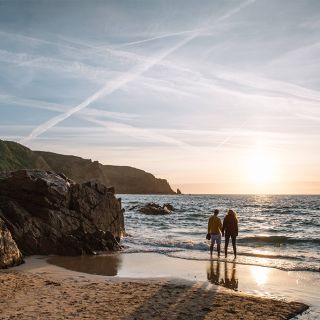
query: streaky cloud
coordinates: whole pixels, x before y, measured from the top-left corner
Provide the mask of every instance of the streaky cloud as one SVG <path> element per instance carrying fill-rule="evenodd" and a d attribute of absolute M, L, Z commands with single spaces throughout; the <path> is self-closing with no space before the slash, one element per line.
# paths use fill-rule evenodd
<path fill-rule="evenodd" d="M 44 123 L 33 130 L 28 136 L 23 138 L 20 142 L 23 143 L 36 137 L 45 132 L 49 129 L 68 118 L 75 113 L 85 108 L 90 104 L 105 95 L 109 95 L 123 86 L 137 78 L 141 74 L 148 70 L 153 66 L 180 48 L 188 43 L 199 35 L 199 31 L 192 33 L 187 37 L 174 46 L 164 52 L 145 64 L 137 66 L 130 71 L 108 83 L 94 94 L 90 96 L 82 102 L 75 107 L 69 110 L 65 113 L 54 117 L 50 119 Z M 216 22 L 220 22 L 231 17 L 233 15 L 250 4 L 251 4 L 255 1 L 251 0 L 244 3 L 230 11 L 216 20 Z"/>
<path fill-rule="evenodd" d="M 33 130 L 30 135 L 22 139 L 20 142 L 23 143 L 36 137 L 45 132 L 62 121 L 68 118 L 75 113 L 85 108 L 93 102 L 97 100 L 103 96 L 109 95 L 123 86 L 136 78 L 141 74 L 149 69 L 155 64 L 160 61 L 168 55 L 176 50 L 180 47 L 193 39 L 194 35 L 192 37 L 188 37 L 179 43 L 175 46 L 171 48 L 161 55 L 154 58 L 154 60 L 147 63 L 143 65 L 140 65 L 132 70 L 109 82 L 99 90 L 72 109 L 70 109 L 65 113 L 52 118 L 47 121 Z"/>
<path fill-rule="evenodd" d="M 39 100 L 21 98 L 13 96 L 0 94 L 0 101 L 4 102 L 10 105 L 24 106 L 25 107 L 32 108 L 41 109 L 59 112 L 59 113 L 63 113 L 67 110 L 71 108 L 70 106 Z M 123 112 L 106 111 L 106 110 L 95 108 L 88 108 L 80 111 L 79 114 L 85 116 L 90 116 L 105 117 L 113 119 L 122 120 L 130 120 L 138 118 L 139 116 L 138 114 Z"/>
<path fill-rule="evenodd" d="M 191 146 L 181 141 L 156 132 L 154 130 L 143 128 L 139 128 L 126 124 L 114 121 L 104 121 L 91 117 L 83 117 L 84 120 L 97 124 L 109 130 L 139 139 L 153 142 L 155 141 L 164 143 L 181 147 L 190 148 Z"/>

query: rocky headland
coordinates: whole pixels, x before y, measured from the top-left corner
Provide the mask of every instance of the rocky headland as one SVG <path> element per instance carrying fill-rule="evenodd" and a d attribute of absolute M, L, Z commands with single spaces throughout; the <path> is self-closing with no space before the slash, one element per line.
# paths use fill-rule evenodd
<path fill-rule="evenodd" d="M 22 169 L 37 169 L 50 171 L 61 172 L 71 179 L 78 183 L 82 183 L 91 180 L 96 180 L 105 185 L 110 186 L 114 186 L 118 194 L 175 194 L 166 179 L 158 179 L 152 174 L 136 168 L 125 166 L 104 165 L 98 162 L 72 155 L 64 155 L 50 152 L 38 151 L 33 151 L 26 147 L 16 142 L 0 140 L 0 171 L 10 171 Z"/>
<path fill-rule="evenodd" d="M 80 184 L 68 179 L 65 175 L 43 170 L 20 170 L 0 173 L 0 267 L 8 267 L 22 263 L 22 255 L 32 255 L 36 254 L 45 255 L 51 254 L 68 255 L 94 254 L 100 251 L 120 249 L 119 240 L 124 231 L 124 211 L 121 207 L 121 199 L 116 199 L 114 188 L 107 188 L 101 183 L 92 181 Z"/>

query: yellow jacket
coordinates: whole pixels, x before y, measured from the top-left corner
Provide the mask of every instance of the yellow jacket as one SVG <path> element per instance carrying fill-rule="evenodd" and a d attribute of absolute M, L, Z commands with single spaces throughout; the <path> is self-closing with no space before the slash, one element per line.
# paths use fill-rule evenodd
<path fill-rule="evenodd" d="M 209 219 L 208 224 L 208 233 L 212 234 L 221 234 L 222 232 L 222 224 L 220 218 L 219 218 L 216 216 L 212 215 Z"/>

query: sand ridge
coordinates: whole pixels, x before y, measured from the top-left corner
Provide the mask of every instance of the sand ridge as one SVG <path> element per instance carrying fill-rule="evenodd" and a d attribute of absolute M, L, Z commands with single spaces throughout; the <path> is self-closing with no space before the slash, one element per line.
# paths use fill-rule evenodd
<path fill-rule="evenodd" d="M 125 280 L 115 281 L 94 281 L 94 279 L 56 278 L 47 273 L 35 274 L 17 271 L 0 272 L 0 319 L 110 319 L 115 320 L 122 319 L 130 320 L 137 319 L 227 319 L 229 314 L 230 319 L 257 319 L 262 320 L 289 319 L 296 314 L 306 310 L 307 306 L 301 303 L 276 300 L 258 297 L 231 291 L 221 290 L 217 286 L 210 290 L 206 289 L 199 283 L 188 284 L 178 282 L 158 280 L 150 281 L 143 280 L 135 281 Z"/>

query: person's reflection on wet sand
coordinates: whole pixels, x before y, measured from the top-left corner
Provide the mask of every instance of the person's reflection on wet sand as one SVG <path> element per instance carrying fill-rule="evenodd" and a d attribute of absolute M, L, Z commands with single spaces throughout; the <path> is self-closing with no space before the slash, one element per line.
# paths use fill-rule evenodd
<path fill-rule="evenodd" d="M 207 279 L 212 283 L 218 285 L 222 285 L 220 278 L 220 262 L 216 261 L 210 261 L 210 265 L 208 269 L 207 270 Z"/>
<path fill-rule="evenodd" d="M 234 261 L 232 264 L 227 262 L 225 262 L 224 271 L 225 271 L 224 280 L 224 286 L 230 289 L 237 291 L 238 289 L 238 279 L 236 279 L 236 264 Z"/>
<path fill-rule="evenodd" d="M 219 261 L 210 261 L 210 263 L 207 270 L 207 278 L 212 284 L 224 286 L 224 287 L 237 291 L 238 289 L 238 280 L 236 277 L 236 262 L 232 263 L 224 262 L 224 273 L 221 272 L 222 266 L 223 266 L 223 262 Z"/>

